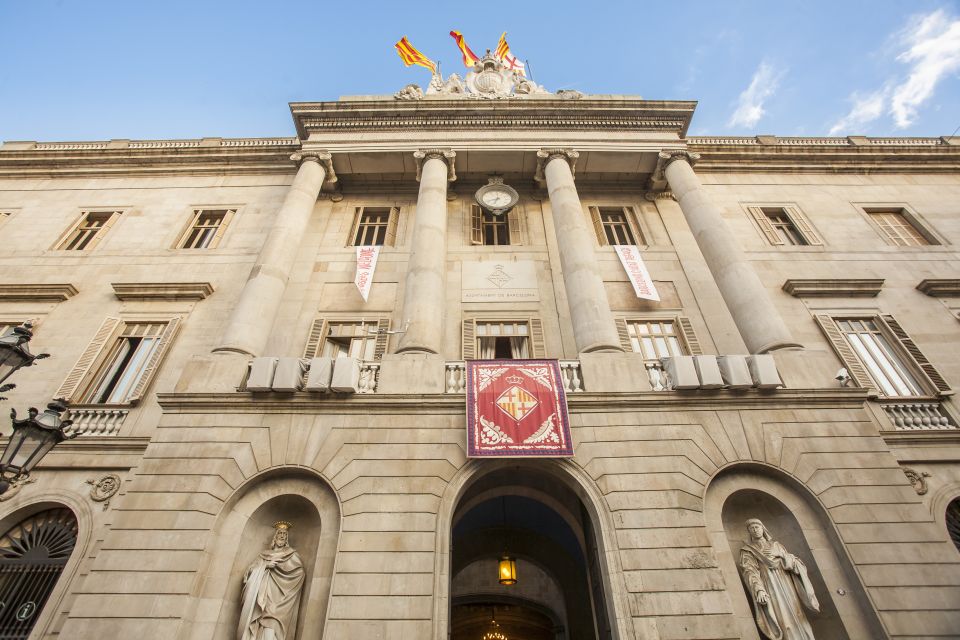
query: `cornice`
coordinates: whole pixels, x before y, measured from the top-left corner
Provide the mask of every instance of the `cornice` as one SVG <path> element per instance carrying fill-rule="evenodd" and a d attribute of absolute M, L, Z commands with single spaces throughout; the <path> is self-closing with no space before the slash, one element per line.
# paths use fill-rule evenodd
<path fill-rule="evenodd" d="M 0 283 L 0 301 L 9 302 L 63 302 L 79 292 L 74 285 L 68 283 L 58 284 L 42 284 Z"/>
<path fill-rule="evenodd" d="M 117 298 L 121 300 L 189 300 L 198 301 L 204 299 L 213 293 L 214 287 L 208 282 L 168 282 L 164 283 L 110 283 Z"/>
<path fill-rule="evenodd" d="M 955 297 L 960 296 L 960 279 L 924 279 L 915 287 L 927 296 L 936 297 Z"/>
<path fill-rule="evenodd" d="M 835 279 L 824 278 L 820 279 L 787 279 L 781 289 L 793 297 L 801 298 L 812 297 L 875 297 L 880 293 L 884 279 Z"/>

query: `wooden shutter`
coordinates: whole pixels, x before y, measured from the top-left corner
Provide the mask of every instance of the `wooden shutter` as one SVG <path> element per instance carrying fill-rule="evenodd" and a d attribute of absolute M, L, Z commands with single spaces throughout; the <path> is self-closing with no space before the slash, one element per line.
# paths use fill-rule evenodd
<path fill-rule="evenodd" d="M 235 213 L 235 210 L 226 210 L 224 215 L 211 241 L 208 245 L 208 249 L 216 248 L 219 244 L 225 232 Z"/>
<path fill-rule="evenodd" d="M 530 318 L 529 322 L 531 345 L 531 358 L 545 358 L 545 339 L 542 322 L 540 318 Z"/>
<path fill-rule="evenodd" d="M 464 319 L 462 323 L 462 356 L 464 360 L 476 359 L 476 319 Z"/>
<path fill-rule="evenodd" d="M 374 360 L 381 360 L 388 346 L 389 336 L 387 332 L 390 327 L 390 318 L 382 318 L 378 320 L 374 356 Z"/>
<path fill-rule="evenodd" d="M 384 244 L 386 246 L 395 246 L 397 233 L 399 215 L 400 213 L 399 208 L 393 206 L 390 211 L 385 237 Z"/>
<path fill-rule="evenodd" d="M 160 336 L 159 344 L 152 355 L 130 395 L 127 399 L 128 402 L 135 403 L 141 400 L 152 378 L 155 374 L 179 328 L 181 319 L 177 317 L 171 319 L 166 325 Z"/>
<path fill-rule="evenodd" d="M 819 314 L 815 316 L 815 320 L 831 344 L 835 352 L 846 368 L 848 373 L 858 386 L 867 389 L 872 393 L 876 393 L 873 383 L 866 370 L 843 335 L 833 318 L 826 314 Z"/>
<path fill-rule="evenodd" d="M 792 207 L 788 207 L 784 209 L 792 223 L 805 239 L 809 245 L 820 246 L 823 244 L 822 240 L 814 230 L 812 226 L 799 209 Z"/>
<path fill-rule="evenodd" d="M 357 242 L 356 237 L 363 211 L 363 207 L 355 207 L 355 214 L 349 235 L 348 236 L 346 246 L 356 246 Z"/>
<path fill-rule="evenodd" d="M 701 345 L 693 329 L 692 323 L 689 317 L 683 316 L 677 317 L 677 326 L 689 351 L 689 355 L 702 355 L 703 353 Z"/>
<path fill-rule="evenodd" d="M 82 354 L 64 381 L 54 395 L 54 399 L 61 399 L 69 401 L 73 400 L 81 384 L 104 349 L 109 340 L 115 333 L 121 322 L 120 318 L 108 317 L 103 322 L 92 340 Z"/>
<path fill-rule="evenodd" d="M 924 373 L 928 380 L 939 393 L 945 393 L 950 391 L 950 387 L 942 376 L 919 349 L 914 342 L 895 319 L 892 315 L 886 314 L 879 316 L 882 320 Z"/>
<path fill-rule="evenodd" d="M 618 318 L 616 321 L 616 326 L 620 342 L 622 347 L 625 352 L 629 353 L 633 352 L 632 344 L 629 335 L 627 320 L 623 318 Z"/>
<path fill-rule="evenodd" d="M 507 216 L 509 239 L 509 244 L 514 245 L 521 245 L 525 244 L 522 229 L 521 213 L 519 207 L 515 207 L 506 214 Z"/>
<path fill-rule="evenodd" d="M 589 210 L 592 222 L 597 239 L 600 246 L 607 246 L 608 244 L 602 221 L 600 214 L 599 207 L 590 206 Z"/>
<path fill-rule="evenodd" d="M 752 216 L 767 240 L 772 245 L 782 245 L 783 241 L 779 236 L 769 219 L 763 211 L 761 207 L 748 207 L 748 210 Z"/>
<path fill-rule="evenodd" d="M 476 205 L 471 205 L 470 212 L 470 243 L 473 245 L 483 245 L 482 219 L 482 210 L 480 206 Z"/>
<path fill-rule="evenodd" d="M 318 356 L 322 339 L 326 336 L 327 330 L 327 321 L 321 317 L 314 320 L 310 330 L 304 352 L 304 358 L 313 358 Z"/>
<path fill-rule="evenodd" d="M 644 246 L 649 244 L 643 233 L 639 220 L 639 213 L 633 206 L 623 206 L 624 219 L 631 231 L 634 239 L 635 245 L 640 246 Z"/>
<path fill-rule="evenodd" d="M 99 244 L 118 219 L 121 213 L 122 212 L 116 211 L 110 215 L 103 227 L 102 226 L 86 246 L 84 249 L 89 250 L 93 249 L 98 244 Z"/>

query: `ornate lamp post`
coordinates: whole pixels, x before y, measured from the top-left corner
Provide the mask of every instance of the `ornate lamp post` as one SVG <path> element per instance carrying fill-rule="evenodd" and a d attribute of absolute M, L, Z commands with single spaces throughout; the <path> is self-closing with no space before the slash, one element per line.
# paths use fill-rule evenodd
<path fill-rule="evenodd" d="M 9 499 L 28 479 L 30 472 L 53 447 L 64 440 L 76 437 L 78 433 L 68 435 L 63 432 L 72 424 L 72 420 L 62 420 L 60 414 L 67 409 L 63 404 L 52 401 L 42 413 L 32 407 L 28 409 L 28 419 L 16 420 L 16 411 L 12 409 L 11 414 L 13 431 L 0 458 L 0 499 Z M 11 495 L 3 495 L 12 489 Z"/>
<path fill-rule="evenodd" d="M 0 337 L 0 393 L 14 389 L 14 384 L 4 384 L 7 378 L 20 368 L 32 365 L 35 360 L 46 358 L 49 354 L 43 353 L 35 355 L 31 354 L 28 349 L 28 344 L 33 335 L 31 330 L 32 326 L 29 322 L 15 328 Z"/>

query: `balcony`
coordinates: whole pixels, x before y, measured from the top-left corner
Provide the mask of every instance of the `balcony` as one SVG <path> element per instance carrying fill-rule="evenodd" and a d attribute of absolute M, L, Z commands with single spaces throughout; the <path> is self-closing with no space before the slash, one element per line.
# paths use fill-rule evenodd
<path fill-rule="evenodd" d="M 565 391 L 569 393 L 585 392 L 582 377 L 582 373 L 579 360 L 560 360 L 559 365 Z M 446 362 L 445 393 L 450 394 L 459 394 L 465 392 L 466 382 L 466 366 L 464 361 Z"/>
<path fill-rule="evenodd" d="M 882 399 L 877 401 L 882 407 L 885 413 L 893 425 L 896 431 L 921 431 L 944 430 L 957 430 L 958 428 L 954 420 L 945 410 L 939 401 L 912 401 Z"/>
<path fill-rule="evenodd" d="M 64 420 L 69 419 L 74 422 L 67 431 L 81 435 L 89 435 L 98 436 L 118 434 L 123 423 L 129 412 L 129 408 L 124 408 L 99 405 L 73 405 L 63 415 Z"/>

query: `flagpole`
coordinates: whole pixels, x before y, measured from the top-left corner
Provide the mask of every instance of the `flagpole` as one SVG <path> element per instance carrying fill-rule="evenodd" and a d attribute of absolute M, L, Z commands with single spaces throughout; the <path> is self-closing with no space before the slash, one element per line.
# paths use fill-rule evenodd
<path fill-rule="evenodd" d="M 529 75 L 529 77 L 531 81 L 535 81 L 532 74 L 532 69 L 530 66 L 529 60 L 525 59 L 524 64 L 525 62 L 526 69 Z"/>

